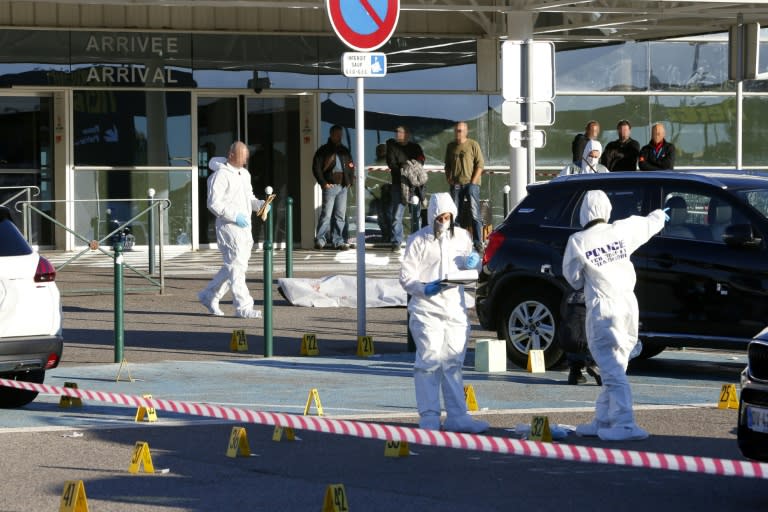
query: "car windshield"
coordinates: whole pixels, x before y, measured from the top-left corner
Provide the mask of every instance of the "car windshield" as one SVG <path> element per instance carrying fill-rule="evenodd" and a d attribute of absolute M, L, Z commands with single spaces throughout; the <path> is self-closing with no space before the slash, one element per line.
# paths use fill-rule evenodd
<path fill-rule="evenodd" d="M 762 189 L 744 190 L 740 191 L 740 195 L 754 208 L 761 213 L 764 217 L 768 218 L 768 188 L 760 188 Z"/>

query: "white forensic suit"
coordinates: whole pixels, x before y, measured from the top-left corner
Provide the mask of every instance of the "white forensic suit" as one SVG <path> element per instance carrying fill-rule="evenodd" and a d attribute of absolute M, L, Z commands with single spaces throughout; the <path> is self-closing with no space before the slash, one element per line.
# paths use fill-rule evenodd
<path fill-rule="evenodd" d="M 630 255 L 664 227 L 665 215 L 662 210 L 653 211 L 647 217 L 633 216 L 607 224 L 611 211 L 611 202 L 602 190 L 591 190 L 585 195 L 580 212 L 580 220 L 585 229 L 570 236 L 563 259 L 563 275 L 574 289 L 584 288 L 586 311 L 586 330 L 589 349 L 601 372 L 603 385 L 596 401 L 595 416 L 592 423 L 578 426 L 576 431 L 578 435 L 597 436 L 604 440 L 627 440 L 648 438 L 648 433 L 635 424 L 631 390 L 626 374 L 630 354 L 638 342 L 638 306 L 634 291 L 636 276 Z"/>
<path fill-rule="evenodd" d="M 408 308 L 410 314 L 409 325 L 417 349 L 414 367 L 415 390 L 421 428 L 436 430 L 440 429 L 440 416 L 441 410 L 439 394 L 441 386 L 447 414 L 444 428 L 451 431 L 475 433 L 487 430 L 488 424 L 468 416 L 463 386 L 462 371 L 470 329 L 463 286 L 440 287 L 440 291 L 430 296 L 424 291 L 428 284 L 442 278 L 449 273 L 464 269 L 474 260 L 475 269 L 480 256 L 473 251 L 472 238 L 466 230 L 452 224 L 458 211 L 449 193 L 436 193 L 431 196 L 428 208 L 429 224 L 408 237 L 400 274 L 400 283 L 411 297 Z M 435 235 L 435 218 L 444 213 L 451 213 L 450 227 Z"/>
<path fill-rule="evenodd" d="M 218 305 L 221 298 L 231 289 L 237 316 L 245 318 L 261 318 L 261 312 L 253 308 L 254 302 L 246 284 L 246 272 L 253 245 L 253 240 L 250 223 L 251 212 L 259 209 L 264 202 L 254 197 L 249 170 L 241 167 L 237 168 L 224 159 L 218 157 L 210 160 L 209 168 L 215 172 L 209 178 L 207 183 L 208 187 L 207 208 L 216 216 L 216 231 L 217 243 L 223 259 L 223 265 L 204 290 L 199 293 L 198 297 L 211 313 L 219 316 L 223 314 Z M 238 214 L 245 215 L 248 220 L 248 225 L 243 227 L 236 225 Z"/>
<path fill-rule="evenodd" d="M 566 166 L 557 176 L 562 176 L 576 174 L 605 173 L 610 172 L 605 166 L 599 163 L 600 157 L 602 154 L 602 146 L 600 142 L 596 140 L 589 140 L 585 146 L 582 154 L 582 158 L 579 164 L 571 163 Z M 597 151 L 597 157 L 589 156 L 593 151 Z"/>

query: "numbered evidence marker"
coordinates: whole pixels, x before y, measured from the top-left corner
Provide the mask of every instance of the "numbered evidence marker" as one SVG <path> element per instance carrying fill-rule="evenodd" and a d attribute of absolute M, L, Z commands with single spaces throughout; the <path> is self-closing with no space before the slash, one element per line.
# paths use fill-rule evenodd
<path fill-rule="evenodd" d="M 135 474 L 139 472 L 142 464 L 146 473 L 153 473 L 155 472 L 151 457 L 150 450 L 147 442 L 137 441 L 133 452 L 128 470 L 130 474 Z"/>
<path fill-rule="evenodd" d="M 282 440 L 283 436 L 285 436 L 286 440 L 291 441 L 295 441 L 295 433 L 292 427 L 283 427 L 276 425 L 273 433 L 272 440 L 278 442 Z"/>
<path fill-rule="evenodd" d="M 82 407 L 83 405 L 81 398 L 76 396 L 74 397 L 67 395 L 62 395 L 60 399 L 59 406 L 63 408 L 76 407 Z M 65 382 L 64 385 L 65 388 L 78 389 L 77 383 L 71 382 Z"/>
<path fill-rule="evenodd" d="M 358 342 L 356 356 L 366 357 L 374 354 L 373 337 L 371 336 L 358 336 Z"/>
<path fill-rule="evenodd" d="M 528 439 L 532 441 L 552 442 L 552 436 L 548 421 L 548 416 L 534 416 L 532 419 L 530 433 Z"/>
<path fill-rule="evenodd" d="M 316 335 L 307 333 L 303 335 L 301 345 L 300 351 L 300 355 L 315 356 L 319 355 L 319 348 L 318 348 Z"/>
<path fill-rule="evenodd" d="M 718 409 L 738 409 L 739 406 L 735 384 L 724 384 L 722 386 L 718 403 Z"/>
<path fill-rule="evenodd" d="M 226 454 L 227 457 L 235 458 L 239 456 L 247 457 L 251 455 L 249 444 L 247 438 L 246 429 L 242 427 L 233 427 L 231 433 Z"/>
<path fill-rule="evenodd" d="M 533 373 L 545 373 L 544 353 L 543 350 L 529 350 L 528 357 L 527 367 L 527 371 Z"/>
<path fill-rule="evenodd" d="M 304 415 L 308 415 L 311 407 L 312 402 L 314 402 L 318 416 L 323 416 L 323 411 L 319 396 L 318 390 L 316 388 L 312 388 L 309 393 L 308 396 L 303 414 Z"/>
<path fill-rule="evenodd" d="M 467 406 L 467 411 L 478 411 L 479 409 L 475 394 L 474 389 L 472 385 L 465 385 L 464 388 L 465 401 Z"/>
<path fill-rule="evenodd" d="M 230 350 L 240 352 L 248 352 L 248 346 L 247 341 L 244 329 L 235 329 L 232 333 L 230 344 Z"/>
<path fill-rule="evenodd" d="M 141 422 L 146 417 L 148 422 L 157 422 L 157 416 L 155 408 L 151 407 L 139 406 L 136 413 L 135 418 L 135 422 Z M 152 399 L 152 394 L 144 394 L 142 398 L 148 399 Z"/>
<path fill-rule="evenodd" d="M 410 453 L 407 441 L 393 441 L 391 440 L 386 442 L 385 447 L 384 453 L 385 457 L 396 457 L 394 458 L 404 457 L 408 456 Z"/>
<path fill-rule="evenodd" d="M 81 480 L 66 481 L 61 499 L 59 512 L 89 512 L 83 481 Z"/>
<path fill-rule="evenodd" d="M 323 503 L 322 512 L 345 512 L 349 511 L 345 490 L 343 484 L 332 484 L 327 487 Z"/>

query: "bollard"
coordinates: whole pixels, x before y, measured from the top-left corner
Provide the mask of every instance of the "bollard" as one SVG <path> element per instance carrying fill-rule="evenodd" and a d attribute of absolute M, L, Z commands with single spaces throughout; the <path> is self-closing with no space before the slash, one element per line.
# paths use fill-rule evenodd
<path fill-rule="evenodd" d="M 511 188 L 508 184 L 503 187 L 503 215 L 505 220 L 508 215 L 509 211 L 509 195 Z"/>
<path fill-rule="evenodd" d="M 272 315 L 272 282 L 273 260 L 273 213 L 274 209 L 270 208 L 267 214 L 265 230 L 264 255 L 264 277 L 263 281 L 264 285 L 264 311 L 263 315 L 264 321 L 264 357 L 273 357 Z M 272 187 L 266 187 L 267 196 L 272 193 Z"/>
<path fill-rule="evenodd" d="M 411 227 L 411 233 L 414 233 L 420 229 L 421 220 L 420 211 L 420 198 L 414 195 L 411 198 L 409 206 L 410 207 Z"/>
<path fill-rule="evenodd" d="M 286 277 L 290 278 L 293 277 L 293 219 L 292 221 L 293 213 L 293 199 L 289 196 L 286 200 L 286 244 L 285 265 L 286 269 L 285 271 Z"/>
<path fill-rule="evenodd" d="M 150 207 L 148 214 L 148 273 L 153 276 L 155 272 L 155 239 L 154 234 L 155 222 L 154 218 L 155 214 L 154 203 L 154 197 L 156 192 L 154 188 L 149 188 L 148 193 Z"/>
<path fill-rule="evenodd" d="M 114 339 L 115 344 L 114 357 L 114 363 L 121 363 L 123 360 L 124 336 L 124 326 L 123 319 L 124 315 L 123 270 L 123 240 L 116 240 L 113 245 L 114 255 L 114 330 L 115 334 Z"/>

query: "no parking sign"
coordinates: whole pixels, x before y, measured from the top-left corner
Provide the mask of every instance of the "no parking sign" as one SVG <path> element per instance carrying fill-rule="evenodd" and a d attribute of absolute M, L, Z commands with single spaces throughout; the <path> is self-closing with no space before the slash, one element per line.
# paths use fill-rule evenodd
<path fill-rule="evenodd" d="M 372 51 L 380 47 L 387 42 L 395 30 L 399 16 L 400 0 L 325 0 L 331 24 L 339 39 L 352 49 L 363 52 Z"/>

